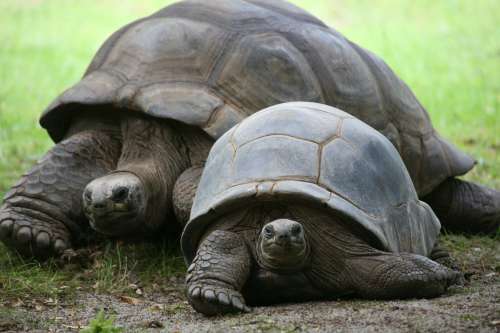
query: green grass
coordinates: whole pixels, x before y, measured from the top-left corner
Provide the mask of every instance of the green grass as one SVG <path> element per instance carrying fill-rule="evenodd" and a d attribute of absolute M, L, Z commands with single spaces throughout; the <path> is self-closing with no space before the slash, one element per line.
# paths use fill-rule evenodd
<path fill-rule="evenodd" d="M 107 318 L 105 315 L 103 309 L 97 314 L 96 318 L 91 320 L 88 327 L 80 331 L 80 333 L 118 333 L 123 332 L 123 328 L 116 327 L 114 324 L 114 318 Z"/>
<path fill-rule="evenodd" d="M 479 165 L 465 177 L 500 189 L 500 79 L 500 2 L 496 0 L 420 0 L 416 1 L 388 0 L 316 0 L 296 0 L 295 3 L 312 12 L 354 41 L 380 55 L 412 89 L 429 112 L 435 126 L 442 135 L 478 159 Z M 79 79 L 99 46 L 113 31 L 130 21 L 153 12 L 172 1 L 146 0 L 142 1 L 124 0 L 82 1 L 61 0 L 1 0 L 0 5 L 0 184 L 0 196 L 53 144 L 37 123 L 40 112 L 61 92 Z M 110 243 L 100 247 L 101 255 L 85 266 L 71 266 L 62 269 L 54 262 L 41 264 L 23 260 L 8 252 L 0 244 L 0 300 L 33 297 L 52 298 L 66 296 L 79 286 L 109 292 L 126 292 L 130 283 L 149 284 L 182 271 L 183 265 L 178 253 L 169 246 L 135 245 L 118 245 Z M 476 247 L 496 249 L 493 239 L 481 237 L 446 236 L 446 242 L 451 245 L 458 256 L 465 256 Z M 484 262 L 492 262 L 489 256 Z"/>
<path fill-rule="evenodd" d="M 78 290 L 113 293 L 123 295 L 137 296 L 137 289 L 142 293 L 147 293 L 163 289 L 168 279 L 184 273 L 185 266 L 176 244 L 167 243 L 153 244 L 123 244 L 119 242 L 108 242 L 95 247 L 77 251 L 77 256 L 69 260 L 52 260 L 42 263 L 25 259 L 7 250 L 2 246 L 0 250 L 0 300 L 8 300 L 11 305 L 19 301 L 32 300 L 39 300 L 44 302 L 50 299 L 54 302 L 63 298 L 67 301 Z"/>
<path fill-rule="evenodd" d="M 1 294 L 4 299 L 15 300 L 20 304 L 31 295 L 44 299 L 56 299 L 67 290 L 66 288 L 76 289 L 70 275 L 63 271 L 57 269 L 57 266 L 52 263 L 41 264 L 33 261 L 24 260 L 15 254 L 3 250 L 0 258 L 1 262 L 0 267 L 0 286 Z"/>

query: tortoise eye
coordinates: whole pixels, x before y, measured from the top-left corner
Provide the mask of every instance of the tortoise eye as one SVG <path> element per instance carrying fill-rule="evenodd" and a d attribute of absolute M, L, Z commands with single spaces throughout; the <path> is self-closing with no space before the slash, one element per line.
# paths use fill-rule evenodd
<path fill-rule="evenodd" d="M 272 226 L 268 225 L 269 226 L 264 227 L 264 236 L 268 239 L 273 237 L 274 233 L 274 228 Z"/>
<path fill-rule="evenodd" d="M 92 196 L 91 191 L 87 190 L 85 191 L 84 192 L 84 197 L 89 203 L 92 199 Z"/>
<path fill-rule="evenodd" d="M 294 235 L 296 235 L 300 234 L 300 233 L 302 229 L 302 227 L 300 225 L 296 224 L 294 225 L 293 225 L 291 229 L 291 233 Z"/>

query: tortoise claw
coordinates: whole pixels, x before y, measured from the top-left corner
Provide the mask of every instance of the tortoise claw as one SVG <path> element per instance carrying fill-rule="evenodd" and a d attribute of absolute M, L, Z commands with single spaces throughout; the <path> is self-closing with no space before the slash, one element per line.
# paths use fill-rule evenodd
<path fill-rule="evenodd" d="M 189 286 L 187 294 L 189 302 L 198 311 L 206 315 L 211 316 L 220 314 L 240 312 L 250 312 L 251 310 L 245 303 L 243 297 L 239 292 L 228 287 L 221 287 L 219 282 L 217 285 L 204 285 L 198 284 Z M 204 284 L 209 281 L 203 281 Z"/>
<path fill-rule="evenodd" d="M 231 301 L 234 307 L 243 312 L 250 312 L 250 308 L 244 304 L 244 301 L 242 301 L 242 297 L 237 296 L 233 296 Z"/>
<path fill-rule="evenodd" d="M 45 249 L 49 247 L 50 245 L 50 237 L 48 233 L 44 232 L 40 232 L 37 236 L 36 239 L 36 243 L 39 248 Z"/>
<path fill-rule="evenodd" d="M 11 235 L 13 227 L 14 224 L 12 220 L 4 220 L 0 225 L 0 240 L 8 239 L 7 238 Z"/>
<path fill-rule="evenodd" d="M 65 226 L 56 221 L 48 222 L 49 221 L 35 219 L 6 208 L 0 211 L 0 240 L 10 247 L 16 250 L 26 256 L 33 256 L 40 259 L 44 259 L 51 255 L 60 255 L 65 250 L 70 248 L 69 233 Z"/>
<path fill-rule="evenodd" d="M 231 304 L 229 298 L 227 294 L 223 292 L 219 292 L 217 296 L 218 302 L 223 305 L 228 306 Z"/>
<path fill-rule="evenodd" d="M 32 239 L 32 233 L 31 228 L 27 227 L 21 227 L 17 232 L 16 240 L 21 244 L 25 245 L 25 244 L 29 243 Z"/>
<path fill-rule="evenodd" d="M 204 291 L 203 298 L 209 302 L 213 303 L 217 303 L 218 300 L 217 299 L 214 291 L 210 289 Z"/>
<path fill-rule="evenodd" d="M 57 239 L 54 244 L 54 249 L 56 253 L 61 254 L 65 251 L 64 250 L 68 249 L 68 247 L 65 241 L 61 240 L 62 239 Z"/>

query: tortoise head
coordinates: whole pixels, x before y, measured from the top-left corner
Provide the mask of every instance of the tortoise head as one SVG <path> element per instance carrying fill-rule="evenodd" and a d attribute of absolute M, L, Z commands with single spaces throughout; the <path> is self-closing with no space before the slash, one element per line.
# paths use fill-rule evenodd
<path fill-rule="evenodd" d="M 305 265 L 309 258 L 309 247 L 303 225 L 297 222 L 287 219 L 278 219 L 264 225 L 257 240 L 256 249 L 257 259 L 262 267 L 272 270 L 283 272 L 301 270 Z"/>
<path fill-rule="evenodd" d="M 144 187 L 140 179 L 130 172 L 117 172 L 95 179 L 87 185 L 83 193 L 83 200 L 84 212 L 90 222 L 91 227 L 97 231 L 107 235 L 114 236 L 128 234 L 139 228 L 145 218 L 147 200 Z"/>

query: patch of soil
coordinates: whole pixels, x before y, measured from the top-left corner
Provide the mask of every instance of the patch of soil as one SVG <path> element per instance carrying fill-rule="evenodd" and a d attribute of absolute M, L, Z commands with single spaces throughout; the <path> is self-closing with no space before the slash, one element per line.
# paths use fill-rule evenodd
<path fill-rule="evenodd" d="M 77 332 L 89 322 L 101 308 L 109 315 L 115 315 L 117 325 L 125 328 L 125 332 L 333 332 L 337 331 L 348 332 L 468 332 L 472 331 L 495 332 L 500 331 L 500 276 L 497 272 L 473 276 L 471 282 L 464 287 L 454 287 L 443 297 L 427 300 L 385 301 L 346 300 L 324 302 L 313 302 L 254 308 L 252 312 L 248 314 L 209 318 L 196 313 L 184 299 L 182 279 L 172 282 L 167 292 L 137 297 L 121 295 L 102 295 L 85 292 L 79 292 L 72 303 L 38 307 L 27 306 L 7 307 L 0 308 L 0 331 L 20 332 L 40 330 L 46 332 Z"/>

